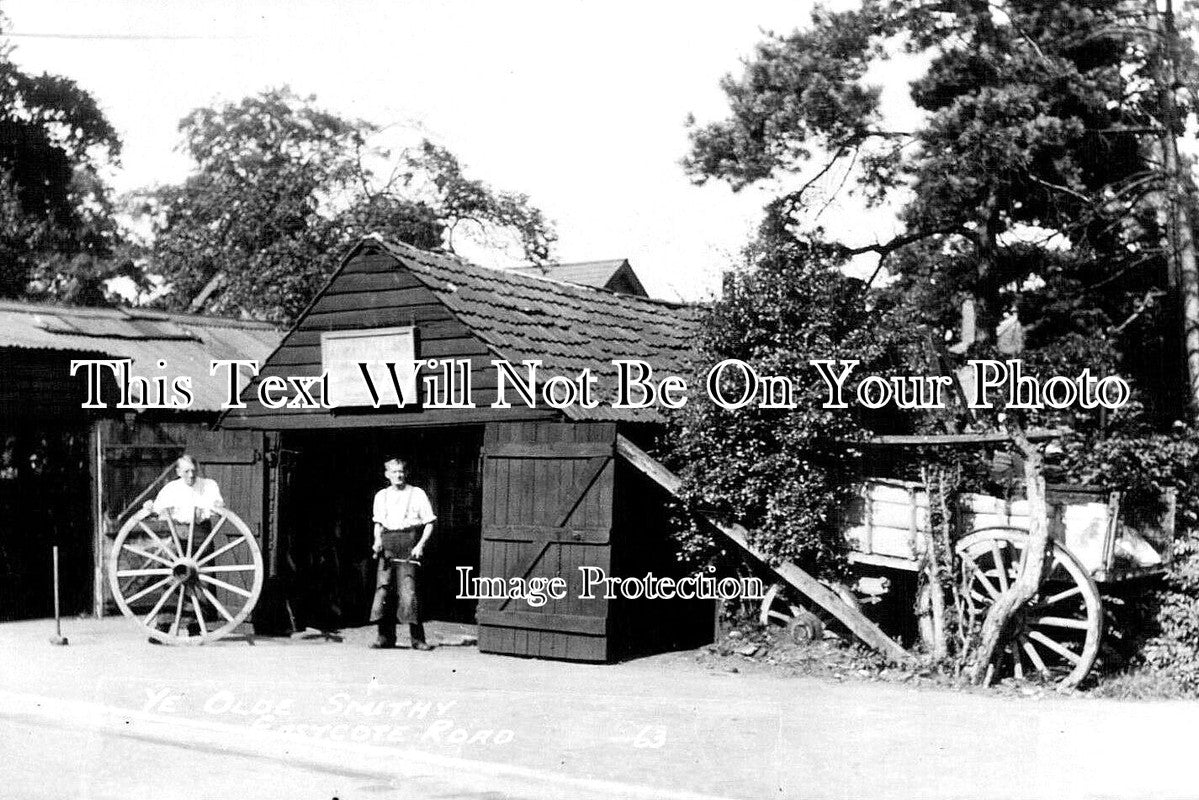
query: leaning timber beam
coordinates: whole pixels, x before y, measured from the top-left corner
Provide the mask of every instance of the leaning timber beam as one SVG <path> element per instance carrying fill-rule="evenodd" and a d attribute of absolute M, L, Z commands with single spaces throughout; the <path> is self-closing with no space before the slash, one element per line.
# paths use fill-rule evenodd
<path fill-rule="evenodd" d="M 772 566 L 766 556 L 749 543 L 747 529 L 734 523 L 723 523 L 706 516 L 706 521 L 750 556 L 771 570 L 782 580 L 807 597 L 842 623 L 864 643 L 895 662 L 910 662 L 914 658 L 858 610 L 844 601 L 834 592 L 807 572 L 790 562 Z M 617 452 L 630 464 L 672 494 L 678 497 L 681 487 L 681 479 L 622 435 L 617 436 Z"/>

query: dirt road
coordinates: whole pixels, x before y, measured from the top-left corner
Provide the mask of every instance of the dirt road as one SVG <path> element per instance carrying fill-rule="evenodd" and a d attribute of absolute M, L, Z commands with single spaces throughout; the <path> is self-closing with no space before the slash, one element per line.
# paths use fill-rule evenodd
<path fill-rule="evenodd" d="M 228 757 L 231 766 L 254 758 L 309 771 L 309 793 L 277 795 L 315 797 L 387 796 L 388 772 L 442 777 L 454 786 L 445 796 L 471 797 L 492 786 L 500 797 L 603 797 L 864 798 L 1199 797 L 1193 754 L 1199 703 L 1131 703 L 1073 698 L 1026 700 L 862 683 L 840 683 L 712 671 L 681 658 L 658 658 L 603 667 L 487 656 L 470 648 L 444 647 L 427 654 L 365 649 L 366 632 L 351 632 L 343 642 L 282 640 L 224 641 L 200 648 L 150 647 L 124 619 L 68 624 L 69 647 L 51 647 L 46 622 L 0 625 L 0 716 L 6 730 L 82 726 L 103 741 L 134 737 L 154 753 L 123 740 L 114 752 L 131 761 L 130 781 L 148 763 L 171 759 L 158 748 L 172 744 Z M 58 753 L 43 751 L 52 739 L 39 732 L 20 752 L 22 760 L 54 762 Z M 347 791 L 329 770 L 338 764 L 379 793 Z"/>

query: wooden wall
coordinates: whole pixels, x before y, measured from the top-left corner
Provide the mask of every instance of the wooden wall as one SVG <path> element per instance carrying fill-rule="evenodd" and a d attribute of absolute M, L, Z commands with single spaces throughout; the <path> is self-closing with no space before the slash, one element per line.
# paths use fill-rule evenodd
<path fill-rule="evenodd" d="M 517 407 L 505 410 L 491 409 L 496 383 L 492 360 L 497 356 L 444 306 L 430 290 L 388 253 L 366 247 L 347 263 L 292 332 L 287 335 L 258 378 L 243 395 L 251 407 L 231 414 L 222 423 L 224 427 L 249 427 L 283 430 L 327 428 L 462 425 L 500 419 L 543 419 L 558 415 L 552 410 Z M 250 401 L 260 380 L 267 376 L 316 376 L 321 374 L 321 332 L 407 326 L 417 327 L 417 358 L 471 359 L 475 402 L 480 408 L 473 410 L 399 409 L 323 410 L 266 410 Z"/>

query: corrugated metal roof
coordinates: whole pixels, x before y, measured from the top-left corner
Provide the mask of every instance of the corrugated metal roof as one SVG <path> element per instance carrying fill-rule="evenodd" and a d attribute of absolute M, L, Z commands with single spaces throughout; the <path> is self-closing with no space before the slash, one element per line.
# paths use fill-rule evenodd
<path fill-rule="evenodd" d="M 658 378 L 671 374 L 686 375 L 698 333 L 700 307 L 607 292 L 579 285 L 544 280 L 511 271 L 500 271 L 479 267 L 449 254 L 428 252 L 403 244 L 375 239 L 418 277 L 457 317 L 504 358 L 515 363 L 525 359 L 541 359 L 545 372 L 575 377 L 585 367 L 598 377 L 598 387 L 610 389 L 616 385 L 612 359 L 642 359 L 652 366 Z M 567 413 L 574 419 L 597 420 L 658 421 L 661 417 L 658 409 L 611 409 L 611 396 L 604 392 L 597 409 L 570 408 Z"/>
<path fill-rule="evenodd" d="M 209 361 L 216 359 L 254 359 L 261 362 L 279 345 L 283 333 L 268 323 L 192 315 L 170 314 L 139 309 L 69 307 L 7 301 L 0 301 L 0 347 L 93 352 L 116 358 L 132 358 L 135 370 L 144 375 L 192 375 L 194 400 L 190 408 L 199 411 L 217 411 L 224 397 L 222 383 L 209 376 Z M 168 363 L 164 370 L 157 369 L 159 359 Z"/>

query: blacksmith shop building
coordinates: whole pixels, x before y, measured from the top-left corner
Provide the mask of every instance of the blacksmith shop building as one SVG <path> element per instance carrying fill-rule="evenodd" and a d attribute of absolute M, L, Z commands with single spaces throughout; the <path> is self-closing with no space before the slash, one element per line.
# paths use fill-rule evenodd
<path fill-rule="evenodd" d="M 263 544 L 270 570 L 260 625 L 271 615 L 297 627 L 329 628 L 365 623 L 372 585 L 370 497 L 385 484 L 381 464 L 392 455 L 408 459 L 412 482 L 428 491 L 439 520 L 424 563 L 425 607 L 430 618 L 478 623 L 482 651 L 595 662 L 694 642 L 712 634 L 712 602 L 580 599 L 580 566 L 598 566 L 611 575 L 682 574 L 667 531 L 668 500 L 659 486 L 617 456 L 621 441 L 646 443 L 662 429 L 658 408 L 615 409 L 605 390 L 615 385 L 614 359 L 641 359 L 659 375 L 687 375 L 698 322 L 697 308 L 648 299 L 625 262 L 610 263 L 620 291 L 577 285 L 552 276 L 487 270 L 450 256 L 369 237 L 356 246 L 242 394 L 247 407 L 228 411 L 220 423 L 225 430 L 255 432 L 269 441 L 271 470 L 264 482 Z M 507 389 L 511 408 L 492 408 L 497 393 L 496 360 L 507 361 L 522 372 L 524 360 L 538 360 L 541 383 L 555 375 L 572 379 L 591 369 L 602 401 L 595 408 L 528 406 Z M 505 578 L 562 577 L 569 583 L 566 597 L 535 608 L 520 600 L 465 600 L 457 597 L 458 567 L 470 567 L 474 575 Z M 402 365 L 413 360 L 463 360 L 471 376 L 473 408 L 430 408 L 429 366 L 409 375 Z M 263 380 L 314 377 L 329 374 L 331 408 L 265 407 L 256 399 Z M 357 363 L 369 362 L 381 403 L 374 408 Z M 417 392 L 422 402 L 396 407 L 396 386 Z"/>

